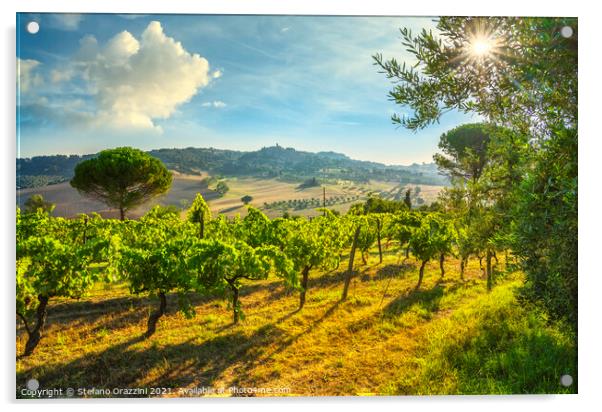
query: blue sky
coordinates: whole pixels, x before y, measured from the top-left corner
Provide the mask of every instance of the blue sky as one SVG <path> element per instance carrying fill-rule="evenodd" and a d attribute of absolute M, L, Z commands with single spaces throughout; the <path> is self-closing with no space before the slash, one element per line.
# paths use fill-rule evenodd
<path fill-rule="evenodd" d="M 278 16 L 121 15 L 94 14 L 78 15 L 20 14 L 17 23 L 19 158 L 47 154 L 93 153 L 105 148 L 126 145 L 147 149 L 170 147 L 212 147 L 243 150 L 254 150 L 275 144 L 310 151 L 334 150 L 358 159 L 397 165 L 431 161 L 441 133 L 460 124 L 476 120 L 460 113 L 450 112 L 443 117 L 441 123 L 415 133 L 392 125 L 390 115 L 410 111 L 387 100 L 387 94 L 393 85 L 374 66 L 371 56 L 376 53 L 413 63 L 400 43 L 399 27 L 410 27 L 415 31 L 436 26 L 430 18 Z M 40 30 L 35 36 L 25 31 L 26 24 L 33 20 L 39 22 Z"/>

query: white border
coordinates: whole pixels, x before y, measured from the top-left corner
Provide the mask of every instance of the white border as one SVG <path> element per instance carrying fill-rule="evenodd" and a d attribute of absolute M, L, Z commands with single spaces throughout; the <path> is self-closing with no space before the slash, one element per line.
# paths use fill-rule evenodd
<path fill-rule="evenodd" d="M 305 398 L 294 401 L 276 399 L 270 400 L 174 400 L 170 406 L 160 399 L 142 403 L 144 408 L 154 410 L 170 408 L 245 410 L 297 410 L 306 412 L 308 408 L 343 408 L 347 411 L 370 409 L 460 411 L 500 411 L 532 409 L 537 410 L 589 410 L 601 404 L 598 386 L 600 379 L 600 308 L 596 303 L 602 290 L 600 267 L 597 263 L 601 231 L 598 215 L 600 200 L 600 156 L 602 152 L 599 120 L 600 80 L 600 16 L 590 2 L 562 1 L 529 2 L 524 0 L 481 1 L 476 2 L 443 0 L 416 1 L 348 0 L 315 1 L 251 0 L 208 1 L 192 0 L 137 1 L 109 0 L 98 1 L 32 0 L 26 2 L 0 2 L 3 40 L 0 69 L 4 92 L 0 100 L 3 131 L 2 164 L 3 170 L 0 232 L 3 275 L 4 312 L 2 330 L 7 338 L 1 340 L 3 352 L 0 376 L 3 402 L 9 407 L 50 411 L 73 407 L 100 410 L 117 407 L 141 407 L 140 402 L 77 402 L 14 403 L 14 302 L 13 293 L 15 171 L 15 11 L 44 12 L 174 13 L 247 14 L 336 14 L 359 15 L 488 15 L 579 16 L 580 59 L 579 63 L 580 121 L 579 171 L 580 177 L 580 224 L 579 265 L 580 269 L 579 396 L 444 397 L 363 399 L 359 398 Z"/>

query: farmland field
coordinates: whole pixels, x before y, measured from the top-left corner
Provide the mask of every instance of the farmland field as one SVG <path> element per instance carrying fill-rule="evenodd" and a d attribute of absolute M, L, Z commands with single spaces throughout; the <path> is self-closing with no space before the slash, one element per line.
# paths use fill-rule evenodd
<path fill-rule="evenodd" d="M 157 204 L 172 205 L 182 208 L 190 204 L 197 193 L 201 193 L 208 203 L 213 214 L 224 214 L 230 218 L 238 214 L 245 217 L 246 209 L 241 201 L 241 196 L 250 195 L 254 198 L 250 204 L 260 209 L 271 218 L 281 216 L 285 209 L 293 214 L 312 216 L 319 214 L 314 206 L 298 210 L 293 207 L 266 209 L 263 204 L 279 201 L 298 200 L 315 198 L 322 202 L 323 190 L 321 186 L 298 189 L 299 184 L 284 182 L 274 179 L 263 179 L 247 177 L 225 179 L 230 189 L 222 198 L 201 181 L 209 175 L 205 173 L 198 175 L 188 175 L 172 171 L 173 175 L 173 183 L 167 194 L 129 212 L 128 217 L 138 218 Z M 20 208 L 32 194 L 42 194 L 46 200 L 56 204 L 54 216 L 73 217 L 80 213 L 96 212 L 107 218 L 118 218 L 118 212 L 101 203 L 82 196 L 66 182 L 58 184 L 35 188 L 17 190 L 17 198 Z M 417 186 L 421 187 L 420 195 L 425 204 L 430 204 L 444 186 L 417 185 L 413 184 L 402 185 L 391 182 L 374 181 L 366 184 L 343 181 L 333 184 L 325 184 L 327 198 L 336 197 L 353 197 L 354 201 L 340 201 L 329 207 L 342 213 L 346 212 L 352 204 L 359 200 L 365 200 L 369 193 L 378 191 L 385 194 L 384 198 L 391 198 L 399 192 L 402 199 L 405 188 L 414 191 Z"/>
<path fill-rule="evenodd" d="M 417 277 L 417 264 L 412 257 L 402 265 L 393 248 L 387 250 L 382 265 L 373 254 L 366 265 L 360 266 L 352 282 L 348 301 L 340 302 L 343 271 L 312 272 L 307 304 L 302 311 L 297 311 L 298 293 L 287 290 L 279 280 L 271 279 L 243 286 L 241 300 L 247 317 L 237 325 L 232 325 L 230 311 L 223 301 L 212 297 L 194 298 L 195 318 L 187 319 L 177 311 L 173 295 L 168 300 L 168 311 L 151 340 L 141 340 L 150 307 L 156 303 L 153 299 L 132 297 L 123 285 L 99 286 L 81 301 L 59 300 L 49 308 L 48 326 L 43 343 L 33 355 L 17 362 L 17 386 L 22 387 L 27 379 L 34 377 L 48 387 L 67 388 L 168 387 L 174 390 L 161 396 L 199 396 L 184 390 L 202 387 L 226 390 L 220 396 L 238 395 L 227 388 L 236 387 L 272 388 L 283 391 L 276 396 L 355 395 L 550 392 L 568 392 L 574 390 L 559 386 L 556 373 L 573 373 L 575 349 L 561 330 L 546 324 L 542 315 L 516 304 L 515 290 L 523 282 L 520 272 L 500 278 L 494 290 L 488 294 L 477 260 L 473 259 L 467 268 L 464 281 L 459 278 L 457 260 L 448 260 L 446 277 L 441 278 L 436 263 L 429 264 L 421 292 L 414 290 Z M 19 328 L 16 351 L 21 353 L 25 341 L 24 330 Z"/>

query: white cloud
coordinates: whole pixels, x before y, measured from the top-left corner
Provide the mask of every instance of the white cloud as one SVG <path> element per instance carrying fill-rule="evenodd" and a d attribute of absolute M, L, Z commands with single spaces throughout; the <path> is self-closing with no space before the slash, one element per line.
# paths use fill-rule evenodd
<path fill-rule="evenodd" d="M 213 72 L 211 76 L 212 76 L 212 78 L 216 79 L 221 77 L 223 73 L 221 72 L 223 71 L 217 70 Z"/>
<path fill-rule="evenodd" d="M 154 119 L 165 119 L 170 117 L 178 106 L 188 101 L 216 75 L 210 75 L 208 61 L 199 55 L 190 53 L 184 49 L 181 43 L 165 35 L 160 22 L 152 21 L 138 39 L 126 31 L 117 34 L 103 46 L 92 36 L 86 36 L 80 40 L 80 49 L 77 56 L 79 71 L 88 84 L 89 90 L 96 98 L 97 109 L 94 118 L 93 126 L 110 126 L 120 129 L 151 129 L 160 130 L 154 123 Z"/>
<path fill-rule="evenodd" d="M 58 14 L 52 14 L 48 15 L 51 27 L 68 31 L 73 31 L 78 29 L 80 23 L 83 19 L 83 15 L 79 14 L 71 13 L 62 13 Z"/>
<path fill-rule="evenodd" d="M 202 103 L 203 108 L 204 107 L 223 108 L 227 106 L 227 104 L 222 101 L 217 100 L 215 101 Z"/>
<path fill-rule="evenodd" d="M 50 78 L 53 83 L 59 83 L 68 81 L 72 78 L 73 74 L 72 70 L 68 69 L 63 70 L 59 69 L 53 69 L 50 73 Z"/>
<path fill-rule="evenodd" d="M 105 48 L 103 55 L 104 59 L 114 65 L 124 65 L 130 57 L 138 52 L 140 48 L 140 44 L 133 35 L 126 31 L 123 31 L 111 38 Z"/>
<path fill-rule="evenodd" d="M 23 59 L 17 58 L 17 76 L 18 88 L 21 93 L 26 93 L 30 91 L 33 87 L 37 87 L 43 83 L 43 79 L 39 73 L 35 73 L 36 69 L 40 64 L 40 62 L 32 59 Z"/>

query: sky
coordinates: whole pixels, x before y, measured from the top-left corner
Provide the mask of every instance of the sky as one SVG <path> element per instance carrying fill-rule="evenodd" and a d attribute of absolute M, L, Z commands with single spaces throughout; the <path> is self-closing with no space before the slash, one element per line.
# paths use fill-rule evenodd
<path fill-rule="evenodd" d="M 17 157 L 51 154 L 85 154 L 116 146 L 133 146 L 144 150 L 178 147 L 209 147 L 238 150 L 254 150 L 277 144 L 311 152 L 336 151 L 357 159 L 392 164 L 430 163 L 441 134 L 457 125 L 477 120 L 459 112 L 449 112 L 437 124 L 415 133 L 391 123 L 391 114 L 411 114 L 411 108 L 398 106 L 387 98 L 393 84 L 374 66 L 372 56 L 376 53 L 412 64 L 413 60 L 400 43 L 399 27 L 408 27 L 417 32 L 423 28 L 436 30 L 433 18 L 398 17 L 158 15 L 71 14 L 18 14 L 17 19 Z M 31 20 L 39 23 L 40 31 L 32 35 L 25 29 Z"/>

